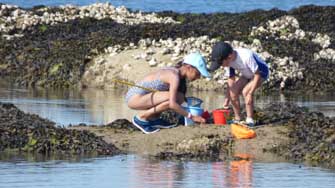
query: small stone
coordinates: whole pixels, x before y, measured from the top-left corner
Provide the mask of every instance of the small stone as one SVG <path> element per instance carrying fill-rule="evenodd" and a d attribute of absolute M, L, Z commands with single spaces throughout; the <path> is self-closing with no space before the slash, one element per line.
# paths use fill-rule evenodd
<path fill-rule="evenodd" d="M 178 57 L 171 57 L 171 58 L 172 61 L 176 61 L 182 58 Z"/>
<path fill-rule="evenodd" d="M 148 62 L 151 67 L 157 66 L 158 63 L 157 62 L 155 58 L 153 58 Z"/>
<path fill-rule="evenodd" d="M 168 48 L 163 48 L 161 52 L 162 55 L 165 55 L 170 53 L 172 51 Z"/>
<path fill-rule="evenodd" d="M 96 58 L 96 63 L 99 64 L 104 64 L 105 62 L 106 61 L 102 58 L 98 58 L 97 60 Z"/>
<path fill-rule="evenodd" d="M 126 64 L 122 67 L 124 68 L 122 69 L 127 71 L 131 69 L 131 65 L 130 64 Z"/>
<path fill-rule="evenodd" d="M 285 82 L 283 80 L 280 84 L 280 88 L 282 89 L 285 88 Z"/>

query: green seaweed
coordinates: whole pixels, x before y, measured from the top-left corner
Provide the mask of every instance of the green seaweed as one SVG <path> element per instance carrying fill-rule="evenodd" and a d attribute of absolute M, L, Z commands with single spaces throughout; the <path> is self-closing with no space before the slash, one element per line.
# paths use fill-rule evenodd
<path fill-rule="evenodd" d="M 49 71 L 50 75 L 54 75 L 58 73 L 59 69 L 60 70 L 63 65 L 62 63 L 58 63 L 60 64 L 55 64 L 51 67 Z"/>
<path fill-rule="evenodd" d="M 46 25 L 40 25 L 39 27 L 39 31 L 42 32 L 44 32 L 48 30 L 48 26 Z"/>
<path fill-rule="evenodd" d="M 186 19 L 183 15 L 178 15 L 176 18 L 177 21 L 181 23 L 184 23 Z"/>

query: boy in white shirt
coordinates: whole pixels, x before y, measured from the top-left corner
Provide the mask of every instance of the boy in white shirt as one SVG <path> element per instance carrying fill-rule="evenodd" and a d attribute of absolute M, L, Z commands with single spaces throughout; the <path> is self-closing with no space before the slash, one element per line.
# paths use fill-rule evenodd
<path fill-rule="evenodd" d="M 266 63 L 253 52 L 251 50 L 244 48 L 233 49 L 230 44 L 220 41 L 213 46 L 212 53 L 212 63 L 209 71 L 214 71 L 221 67 L 225 67 L 226 73 L 229 77 L 228 82 L 228 88 L 225 99 L 224 104 L 224 108 L 228 106 L 231 101 L 233 108 L 235 116 L 235 121 L 241 121 L 240 107 L 239 96 L 242 94 L 245 100 L 247 116 L 246 121 L 247 125 L 254 126 L 255 124 L 253 117 L 254 116 L 253 112 L 254 108 L 253 103 L 253 95 L 257 88 L 259 88 L 264 81 L 268 79 L 269 75 L 269 69 Z M 235 71 L 239 71 L 241 75 L 236 81 L 236 76 Z"/>

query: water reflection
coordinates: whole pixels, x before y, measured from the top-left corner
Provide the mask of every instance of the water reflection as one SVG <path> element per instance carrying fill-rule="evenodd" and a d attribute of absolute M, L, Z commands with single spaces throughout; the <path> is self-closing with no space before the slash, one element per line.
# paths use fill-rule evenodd
<path fill-rule="evenodd" d="M 246 154 L 241 154 L 237 156 L 241 159 L 239 160 L 234 160 L 226 162 L 213 162 L 211 166 L 212 166 L 213 187 L 217 188 L 222 187 L 227 187 L 238 188 L 236 187 L 245 188 L 252 188 L 253 178 L 253 161 L 249 159 L 250 155 Z"/>
<path fill-rule="evenodd" d="M 83 160 L 88 161 L 86 160 L 94 161 L 94 158 L 98 156 L 95 154 L 76 155 L 66 154 L 58 154 L 48 155 L 36 153 L 31 153 L 7 151 L 1 151 L 0 154 L 0 161 L 3 162 L 14 162 L 35 163 L 51 161 L 64 161 L 77 163 L 79 162 L 83 162 Z"/>
<path fill-rule="evenodd" d="M 0 161 L 0 183 L 1 187 L 69 187 L 73 188 L 86 187 L 135 187 L 133 188 L 181 187 L 185 188 L 192 187 L 212 187 L 216 188 L 223 187 L 228 188 L 277 187 L 322 187 L 329 188 L 335 185 L 334 179 L 335 171 L 317 168 L 303 166 L 287 163 L 258 163 L 248 159 L 217 162 L 191 162 L 157 161 L 131 155 L 123 155 L 123 156 L 92 158 L 86 158 L 84 157 L 73 160 L 69 159 L 63 160 L 56 159 L 34 162 L 31 157 L 29 160 L 20 156 L 7 161 Z"/>
<path fill-rule="evenodd" d="M 240 160 L 236 161 L 231 161 L 230 164 L 230 171 L 229 180 L 230 186 L 228 187 L 235 187 L 248 188 L 252 188 L 252 180 L 253 176 L 252 172 L 253 170 L 252 161 L 244 160 Z"/>
<path fill-rule="evenodd" d="M 137 112 L 128 108 L 125 102 L 124 97 L 126 91 L 118 90 L 92 90 L 88 89 L 86 90 L 82 90 L 81 93 L 83 100 L 86 101 L 86 109 L 91 109 L 92 118 L 94 122 L 99 122 L 106 123 L 111 122 L 117 119 L 124 118 L 131 119 Z"/>
<path fill-rule="evenodd" d="M 177 182 L 181 182 L 183 179 L 184 169 L 182 164 L 177 165 L 173 165 L 173 164 L 169 162 L 165 162 L 153 161 L 141 159 L 142 160 L 133 161 L 133 169 L 130 174 L 131 187 L 167 187 L 165 188 L 179 187 Z"/>
<path fill-rule="evenodd" d="M 0 88 L 0 101 L 13 103 L 26 112 L 34 113 L 46 118 L 50 119 L 61 125 L 76 124 L 82 123 L 91 124 L 106 124 L 120 118 L 131 119 L 136 113 L 136 111 L 129 109 L 125 103 L 124 98 L 125 90 L 110 90 L 88 89 L 83 90 L 71 89 L 62 90 L 48 89 L 25 89 L 4 87 Z M 255 101 L 255 105 L 259 107 L 263 107 L 273 101 L 292 101 L 297 103 L 298 105 L 307 107 L 314 111 L 320 111 L 329 116 L 335 116 L 335 94 L 331 93 L 324 95 L 301 95 L 293 94 L 285 96 L 279 93 L 269 96 L 261 95 L 257 95 Z M 206 110 L 210 110 L 222 107 L 224 96 L 222 92 L 200 92 L 190 91 L 188 96 L 194 96 L 200 98 L 204 101 L 203 106 Z M 241 100 L 241 105 L 243 105 L 243 100 Z"/>
<path fill-rule="evenodd" d="M 226 162 L 200 163 L 188 162 L 168 162 L 144 160 L 138 160 L 132 165 L 134 169 L 131 173 L 130 176 L 131 187 L 165 187 L 169 188 L 176 187 L 189 187 L 211 185 L 215 188 L 224 187 L 251 187 L 252 181 L 252 174 L 248 173 L 252 170 L 252 163 L 246 160 Z"/>
<path fill-rule="evenodd" d="M 135 161 L 132 165 L 134 169 L 130 175 L 130 181 L 134 187 L 141 185 L 140 187 L 165 187 L 169 188 L 176 187 L 192 187 L 196 185 L 213 185 L 214 188 L 224 187 L 239 188 L 252 188 L 253 176 L 253 161 L 246 159 L 222 162 L 200 163 L 188 162 L 169 162 L 142 160 L 144 159 Z M 186 185 L 185 182 L 189 182 Z"/>
<path fill-rule="evenodd" d="M 125 91 L 113 90 L 97 90 L 93 89 L 81 90 L 63 90 L 41 89 L 16 89 L 0 88 L 0 101 L 5 102 L 10 102 L 15 104 L 22 110 L 26 112 L 38 114 L 43 117 L 54 121 L 61 125 L 76 124 L 82 123 L 91 124 L 105 124 L 120 118 L 126 118 L 130 119 L 135 113 L 135 111 L 130 110 L 125 103 L 123 97 Z"/>

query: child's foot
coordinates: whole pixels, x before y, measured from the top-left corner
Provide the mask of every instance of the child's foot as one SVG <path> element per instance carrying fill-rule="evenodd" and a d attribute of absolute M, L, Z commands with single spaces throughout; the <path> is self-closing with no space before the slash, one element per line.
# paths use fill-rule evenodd
<path fill-rule="evenodd" d="M 254 122 L 253 118 L 251 118 L 247 117 L 245 123 L 248 127 L 254 128 L 255 126 L 255 120 Z"/>
<path fill-rule="evenodd" d="M 150 121 L 149 121 L 152 127 L 159 128 L 172 128 L 176 126 L 178 124 L 171 123 L 160 118 L 158 118 L 158 119 Z"/>
<path fill-rule="evenodd" d="M 152 127 L 150 122 L 149 121 L 145 121 L 141 120 L 136 116 L 134 116 L 132 120 L 133 125 L 140 129 L 140 130 L 146 134 L 154 133 L 159 131 L 160 129 L 153 127 Z"/>

